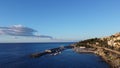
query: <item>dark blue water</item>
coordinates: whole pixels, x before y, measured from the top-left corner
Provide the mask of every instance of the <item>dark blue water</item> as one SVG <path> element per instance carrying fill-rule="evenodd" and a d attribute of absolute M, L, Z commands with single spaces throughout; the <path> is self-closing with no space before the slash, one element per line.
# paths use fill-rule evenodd
<path fill-rule="evenodd" d="M 54 56 L 46 55 L 39 58 L 30 58 L 29 55 L 36 52 L 40 52 L 46 50 L 44 49 L 49 49 L 61 46 L 65 46 L 70 44 L 72 43 L 25 43 L 21 44 L 15 43 L 17 44 L 13 43 L 15 44 L 0 44 L 0 68 L 109 68 L 108 64 L 104 63 L 106 62 L 101 62 L 102 59 L 99 57 L 93 54 L 80 54 L 76 53 L 71 49 L 66 50 L 61 53 L 61 54 Z"/>

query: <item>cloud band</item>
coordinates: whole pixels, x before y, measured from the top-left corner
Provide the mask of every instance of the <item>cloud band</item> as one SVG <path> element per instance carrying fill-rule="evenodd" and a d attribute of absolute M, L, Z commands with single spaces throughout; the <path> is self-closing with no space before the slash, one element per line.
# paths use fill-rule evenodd
<path fill-rule="evenodd" d="M 31 28 L 22 26 L 23 25 L 13 25 L 15 26 L 7 27 L 0 27 L 0 35 L 5 35 L 18 36 L 28 36 L 37 37 L 44 38 L 48 38 L 52 39 L 52 37 L 50 36 L 43 35 L 39 35 L 39 36 L 34 34 L 36 31 L 37 33 L 37 31 Z"/>

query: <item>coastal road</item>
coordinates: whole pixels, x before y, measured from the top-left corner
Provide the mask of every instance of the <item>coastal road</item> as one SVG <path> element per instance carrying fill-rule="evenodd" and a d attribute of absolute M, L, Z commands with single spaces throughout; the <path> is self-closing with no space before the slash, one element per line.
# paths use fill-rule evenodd
<path fill-rule="evenodd" d="M 120 55 L 120 52 L 114 50 L 104 47 L 102 47 L 94 45 L 89 45 L 96 48 L 101 48 L 106 50 L 117 54 Z"/>

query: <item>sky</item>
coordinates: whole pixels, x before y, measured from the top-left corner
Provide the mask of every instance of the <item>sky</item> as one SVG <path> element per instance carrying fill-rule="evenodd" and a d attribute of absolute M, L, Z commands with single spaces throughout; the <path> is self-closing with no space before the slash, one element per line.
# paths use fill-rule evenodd
<path fill-rule="evenodd" d="M 10 33 L 9 33 L 12 27 L 16 26 L 18 27 L 17 30 L 21 30 L 21 28 L 29 28 L 35 30 L 39 36 L 44 36 L 51 37 L 56 39 L 73 40 L 78 40 L 97 37 L 102 37 L 110 35 L 120 31 L 119 28 L 120 30 L 120 0 L 0 0 L 0 24 L 1 34 L 5 34 L 10 35 L 12 34 Z M 24 30 L 18 35 L 30 35 L 35 36 L 37 35 L 33 32 L 35 31 L 27 32 L 30 34 L 25 34 Z M 6 30 L 9 32 L 4 31 L 3 27 L 6 28 L 10 28 Z M 15 33 L 11 35 L 15 35 L 16 35 L 14 29 L 11 31 Z M 5 38 L 4 35 L 3 38 Z"/>

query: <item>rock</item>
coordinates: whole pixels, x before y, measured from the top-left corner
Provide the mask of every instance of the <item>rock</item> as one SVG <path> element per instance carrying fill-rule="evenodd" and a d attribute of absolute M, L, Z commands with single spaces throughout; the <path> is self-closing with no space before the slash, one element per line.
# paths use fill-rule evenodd
<path fill-rule="evenodd" d="M 30 57 L 35 58 L 42 56 L 48 53 L 44 52 L 40 52 L 42 53 L 35 53 L 31 55 L 30 56 Z"/>
<path fill-rule="evenodd" d="M 118 36 L 120 36 L 120 32 L 117 33 L 113 35 L 117 37 Z"/>
<path fill-rule="evenodd" d="M 53 52 L 50 50 L 45 50 L 45 52 L 49 53 Z"/>
<path fill-rule="evenodd" d="M 82 46 L 81 46 L 78 48 L 83 48 L 81 49 L 87 48 Z"/>

